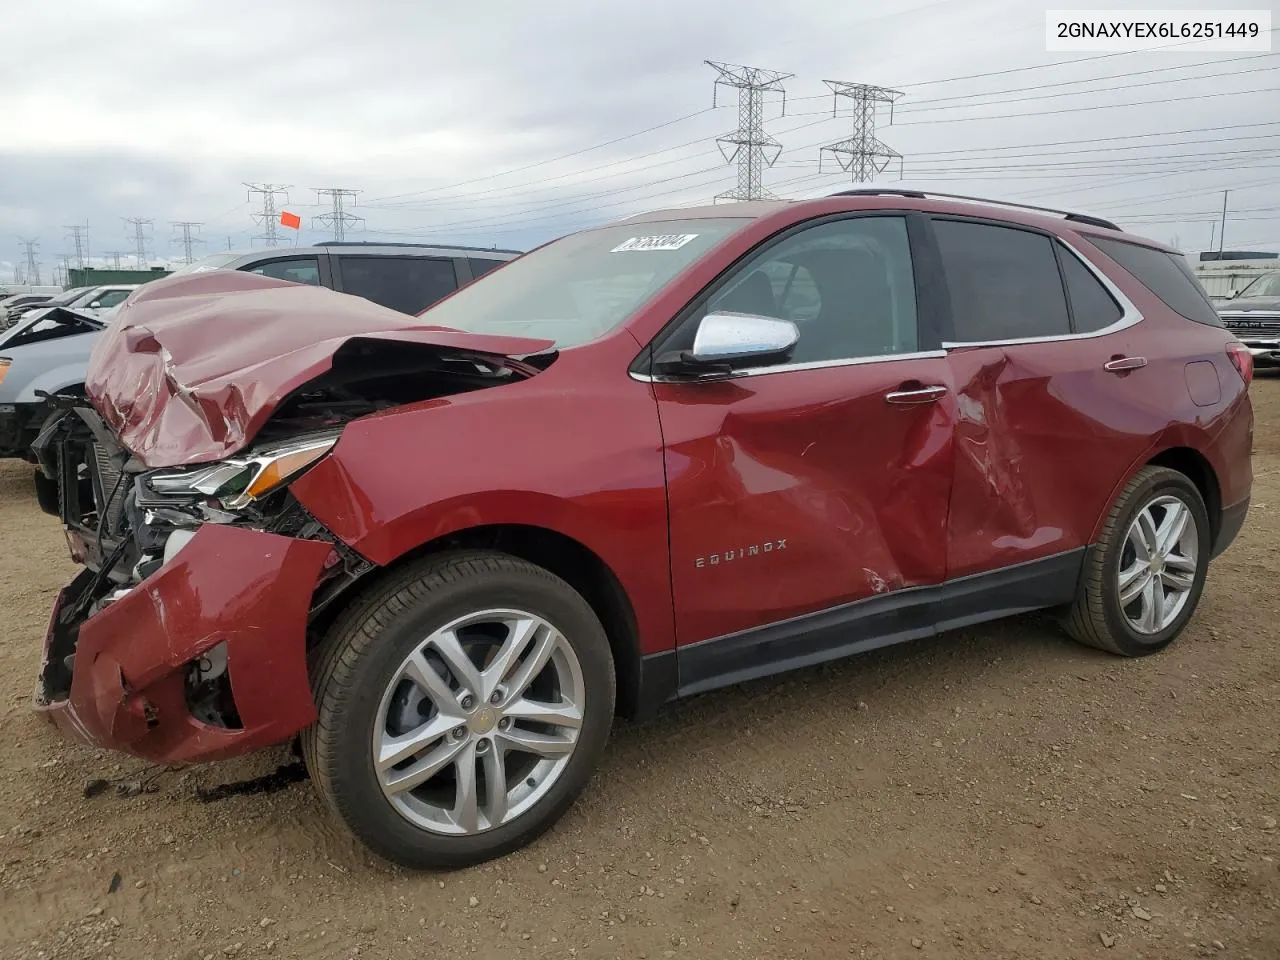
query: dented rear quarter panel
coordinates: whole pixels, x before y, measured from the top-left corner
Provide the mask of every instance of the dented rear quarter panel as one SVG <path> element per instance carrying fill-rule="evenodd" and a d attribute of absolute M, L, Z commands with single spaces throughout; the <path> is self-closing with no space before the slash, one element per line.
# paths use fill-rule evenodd
<path fill-rule="evenodd" d="M 658 417 L 651 387 L 626 376 L 626 366 L 640 348 L 624 330 L 605 341 L 563 352 L 547 370 L 525 381 L 394 409 L 350 423 L 330 456 L 292 484 L 292 492 L 315 517 L 351 547 L 376 564 L 387 565 L 422 546 L 466 529 L 495 525 L 521 525 L 546 529 L 571 538 L 595 553 L 617 578 L 635 610 L 643 654 L 674 647 L 667 539 L 667 508 Z"/>

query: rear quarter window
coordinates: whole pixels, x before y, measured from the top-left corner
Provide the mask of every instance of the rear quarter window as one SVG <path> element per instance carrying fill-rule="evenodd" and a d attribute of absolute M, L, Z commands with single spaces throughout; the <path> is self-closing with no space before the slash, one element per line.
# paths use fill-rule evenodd
<path fill-rule="evenodd" d="M 1109 238 L 1089 236 L 1089 241 L 1121 266 L 1172 310 L 1187 319 L 1207 325 L 1221 327 L 1222 321 L 1182 255 Z"/>

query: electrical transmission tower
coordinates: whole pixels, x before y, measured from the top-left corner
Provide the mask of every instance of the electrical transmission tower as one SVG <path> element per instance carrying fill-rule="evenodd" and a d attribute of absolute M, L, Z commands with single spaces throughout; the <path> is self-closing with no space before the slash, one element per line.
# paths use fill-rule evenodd
<path fill-rule="evenodd" d="M 133 226 L 133 237 L 135 244 L 135 253 L 138 270 L 145 270 L 148 262 L 148 256 L 146 246 L 147 239 L 146 228 L 152 224 L 153 220 L 146 218 L 124 218 L 126 224 Z"/>
<path fill-rule="evenodd" d="M 262 225 L 263 233 L 252 238 L 254 240 L 263 240 L 266 246 L 275 247 L 279 242 L 277 231 L 279 213 L 276 203 L 276 196 L 283 196 L 286 203 L 288 202 L 287 190 L 289 185 L 266 183 L 246 183 L 248 198 L 252 201 L 254 193 L 261 197 L 261 213 L 251 215 L 254 221 Z"/>
<path fill-rule="evenodd" d="M 39 238 L 33 239 L 19 238 L 19 242 L 24 247 L 25 263 L 25 283 L 32 285 L 41 285 L 40 267 L 38 258 Z"/>
<path fill-rule="evenodd" d="M 330 213 L 317 215 L 312 218 L 313 226 L 316 222 L 332 227 L 334 240 L 340 242 L 344 240 L 347 225 L 363 222 L 363 218 L 345 211 L 344 204 L 348 198 L 353 204 L 359 191 L 345 188 L 315 188 L 318 205 L 323 197 L 331 198 L 332 208 Z"/>
<path fill-rule="evenodd" d="M 70 287 L 70 272 L 74 258 L 73 254 L 59 254 L 60 266 L 59 271 L 61 278 L 60 284 L 66 287 Z"/>
<path fill-rule="evenodd" d="M 74 258 L 78 268 L 83 269 L 86 264 L 86 258 L 89 254 L 88 235 L 88 224 L 78 225 L 67 225 L 65 229 L 71 231 L 75 249 Z"/>
<path fill-rule="evenodd" d="M 197 232 L 201 224 L 200 222 L 171 222 L 172 226 L 180 231 L 181 235 L 172 238 L 171 243 L 181 243 L 183 248 L 183 262 L 189 264 L 194 261 L 193 250 L 193 245 L 205 242 L 201 239 L 193 235 L 193 227 Z"/>
<path fill-rule="evenodd" d="M 119 271 L 121 268 L 121 258 L 127 254 L 121 251 L 109 251 L 104 255 L 112 260 L 113 269 Z"/>
<path fill-rule="evenodd" d="M 795 75 L 745 66 L 721 63 L 707 60 L 707 64 L 717 71 L 713 92 L 713 107 L 721 84 L 738 90 L 738 126 L 736 130 L 717 139 L 718 146 L 727 163 L 737 162 L 738 181 L 736 188 L 717 195 L 715 199 L 742 200 L 775 199 L 763 186 L 763 170 L 775 163 L 782 150 L 782 144 L 763 130 L 764 96 L 766 92 L 782 93 L 782 112 L 785 116 L 785 90 L 781 83 Z"/>
<path fill-rule="evenodd" d="M 872 85 L 828 80 L 824 81 L 833 92 L 833 117 L 838 113 L 839 97 L 849 98 L 854 104 L 854 129 L 852 137 L 821 147 L 819 151 L 819 173 L 824 152 L 831 152 L 842 170 L 852 173 L 853 182 L 869 182 L 885 169 L 893 159 L 903 160 L 899 153 L 878 139 L 875 134 L 876 111 L 879 104 L 888 103 L 890 110 L 890 125 L 892 121 L 893 104 L 904 94 L 900 91 Z"/>

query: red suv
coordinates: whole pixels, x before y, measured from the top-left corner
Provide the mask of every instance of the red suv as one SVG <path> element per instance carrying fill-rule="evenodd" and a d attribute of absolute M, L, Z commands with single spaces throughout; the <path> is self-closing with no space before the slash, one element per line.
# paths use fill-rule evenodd
<path fill-rule="evenodd" d="M 217 759 L 298 737 L 313 780 L 338 816 L 378 854 L 411 866 L 462 866 L 513 850 L 551 826 L 584 787 L 601 756 L 615 713 L 641 717 L 675 697 L 1023 611 L 1054 609 L 1077 640 L 1126 657 L 1155 653 L 1171 642 L 1195 612 L 1211 558 L 1233 541 L 1245 518 L 1251 486 L 1250 354 L 1228 333 L 1179 254 L 1092 217 L 904 192 L 854 191 L 822 199 L 663 211 L 571 235 L 508 263 L 414 319 L 342 294 L 239 273 L 210 273 L 154 282 L 134 293 L 96 349 L 87 378 L 92 408 L 70 399 L 36 444 L 74 555 L 86 568 L 61 592 L 50 621 L 37 704 L 70 736 L 168 763 Z"/>

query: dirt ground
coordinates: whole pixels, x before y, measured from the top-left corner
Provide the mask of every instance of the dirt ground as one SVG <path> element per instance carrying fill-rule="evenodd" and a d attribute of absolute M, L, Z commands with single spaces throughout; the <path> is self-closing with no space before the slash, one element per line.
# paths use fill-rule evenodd
<path fill-rule="evenodd" d="M 136 776 L 145 764 L 65 743 L 28 706 L 47 614 L 56 590 L 73 573 L 57 523 L 36 510 L 27 466 L 0 466 L 0 955 L 7 958 L 294 957 L 770 958 L 811 957 L 1083 958 L 1280 957 L 1280 796 L 1280 605 L 1273 593 L 1280 561 L 1280 380 L 1263 374 L 1253 386 L 1257 417 L 1253 510 L 1240 541 L 1213 566 L 1200 610 L 1181 640 L 1159 657 L 1130 662 L 1076 646 L 1042 616 L 1015 619 L 695 698 L 640 726 L 619 723 L 599 776 L 563 822 L 531 848 L 485 867 L 444 875 L 411 874 L 375 861 L 337 828 L 304 781 L 275 792 L 200 803 L 195 789 L 256 776 L 292 759 L 284 753 L 175 772 L 160 771 L 155 793 L 83 797 L 87 780 Z"/>

